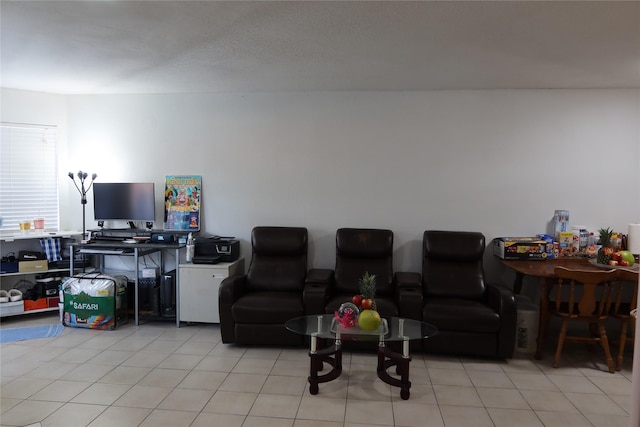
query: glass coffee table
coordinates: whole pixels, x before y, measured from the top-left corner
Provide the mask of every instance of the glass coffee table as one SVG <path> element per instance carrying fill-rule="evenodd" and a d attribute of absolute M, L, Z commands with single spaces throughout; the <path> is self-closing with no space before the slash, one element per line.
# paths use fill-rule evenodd
<path fill-rule="evenodd" d="M 292 332 L 310 337 L 310 374 L 308 378 L 310 394 L 314 395 L 318 393 L 320 383 L 329 382 L 339 377 L 342 372 L 342 340 L 373 341 L 378 341 L 378 357 L 377 372 L 378 376 L 383 382 L 401 389 L 400 395 L 402 399 L 406 400 L 410 397 L 409 364 L 411 358 L 409 354 L 409 341 L 431 337 L 437 333 L 437 327 L 420 321 L 396 317 L 384 318 L 376 331 L 367 331 L 360 329 L 357 325 L 353 327 L 343 327 L 332 314 L 324 314 L 299 317 L 290 320 L 285 323 L 285 327 Z M 398 353 L 390 349 L 386 344 L 394 342 L 402 345 L 402 352 Z M 322 349 L 322 339 L 333 340 L 333 345 Z M 323 369 L 325 363 L 331 366 L 332 370 L 326 374 L 318 375 Z M 388 371 L 391 367 L 395 367 L 396 376 L 392 376 Z"/>

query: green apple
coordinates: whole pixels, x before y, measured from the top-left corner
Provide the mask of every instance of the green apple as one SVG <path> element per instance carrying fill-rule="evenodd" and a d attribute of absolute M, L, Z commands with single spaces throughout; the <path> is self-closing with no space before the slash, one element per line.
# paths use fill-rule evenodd
<path fill-rule="evenodd" d="M 633 266 L 635 263 L 634 255 L 630 252 L 626 250 L 622 250 L 624 251 L 619 251 L 619 252 L 621 259 L 622 260 L 627 261 L 629 264 L 629 266 Z"/>
<path fill-rule="evenodd" d="M 379 326 L 381 322 L 381 318 L 378 312 L 374 310 L 362 310 L 358 318 L 358 325 L 362 330 L 369 331 L 375 331 Z"/>

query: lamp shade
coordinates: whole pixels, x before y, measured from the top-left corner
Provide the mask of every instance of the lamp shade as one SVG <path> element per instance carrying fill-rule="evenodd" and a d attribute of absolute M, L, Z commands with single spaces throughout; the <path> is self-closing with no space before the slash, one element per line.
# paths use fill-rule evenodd
<path fill-rule="evenodd" d="M 640 223 L 633 223 L 628 225 L 628 232 L 627 249 L 633 254 L 640 254 Z"/>

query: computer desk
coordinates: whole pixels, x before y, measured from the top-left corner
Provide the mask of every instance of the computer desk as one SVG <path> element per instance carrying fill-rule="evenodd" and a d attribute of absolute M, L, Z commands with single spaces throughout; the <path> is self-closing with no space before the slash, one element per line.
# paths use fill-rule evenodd
<path fill-rule="evenodd" d="M 149 243 L 145 242 L 133 243 L 123 243 L 122 241 L 106 240 L 93 240 L 89 243 L 83 243 L 77 242 L 71 244 L 70 271 L 74 271 L 74 260 L 76 252 L 82 253 L 82 249 L 87 249 L 92 252 L 86 255 L 97 255 L 100 259 L 100 266 L 104 267 L 104 256 L 128 256 L 133 257 L 135 267 L 134 286 L 134 322 L 137 327 L 139 324 L 139 262 L 142 257 L 155 253 L 160 253 L 160 263 L 161 273 L 164 272 L 164 262 L 163 251 L 167 250 L 171 250 L 175 251 L 176 271 L 180 260 L 180 250 L 184 248 L 186 244 L 172 243 Z M 175 282 L 176 294 L 176 327 L 180 327 L 179 298 L 179 275 L 176 274 Z M 121 253 L 114 252 L 114 251 L 125 251 Z"/>

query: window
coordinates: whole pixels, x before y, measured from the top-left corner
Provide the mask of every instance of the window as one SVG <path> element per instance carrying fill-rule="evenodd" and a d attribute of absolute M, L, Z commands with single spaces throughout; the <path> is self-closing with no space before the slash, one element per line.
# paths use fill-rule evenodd
<path fill-rule="evenodd" d="M 57 128 L 53 126 L 32 125 L 5 123 L 0 123 L 0 218 L 2 218 L 2 230 L 18 230 L 20 221 L 41 218 L 45 219 L 45 229 L 58 231 L 59 227 L 58 190 L 56 145 Z"/>

